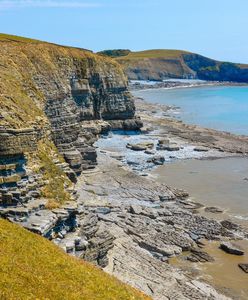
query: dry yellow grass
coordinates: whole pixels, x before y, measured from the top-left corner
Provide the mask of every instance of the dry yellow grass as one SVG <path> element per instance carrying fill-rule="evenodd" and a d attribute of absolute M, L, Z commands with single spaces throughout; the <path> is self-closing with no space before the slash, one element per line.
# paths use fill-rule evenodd
<path fill-rule="evenodd" d="M 22 37 L 8 34 L 0 33 L 0 41 L 11 41 L 22 42 L 26 42 L 31 43 L 29 42 L 36 43 L 41 41 L 29 38 Z"/>
<path fill-rule="evenodd" d="M 125 56 L 117 57 L 116 60 L 138 60 L 148 58 L 162 58 L 167 59 L 180 58 L 182 54 L 189 54 L 190 52 L 179 50 L 173 50 L 161 49 L 157 49 L 155 50 L 147 50 L 143 51 L 131 52 L 127 55 Z"/>
<path fill-rule="evenodd" d="M 0 300 L 7 300 L 79 300 L 148 300 L 150 298 L 110 276 L 94 266 L 66 254 L 51 242 L 43 238 L 5 220 L 0 219 Z"/>

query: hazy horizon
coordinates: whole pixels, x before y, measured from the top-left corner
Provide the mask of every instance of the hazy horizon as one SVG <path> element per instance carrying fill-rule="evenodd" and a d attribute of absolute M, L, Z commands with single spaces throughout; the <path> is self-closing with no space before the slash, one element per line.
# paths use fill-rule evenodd
<path fill-rule="evenodd" d="M 214 0 L 202 3 L 196 0 L 189 0 L 185 2 L 178 0 L 173 1 L 161 0 L 150 1 L 146 0 L 127 1 L 101 0 L 88 1 L 80 0 L 75 1 L 35 0 L 0 0 L 0 31 L 4 33 L 34 38 L 63 45 L 85 48 L 95 52 L 108 49 L 129 49 L 133 51 L 141 51 L 151 49 L 175 49 L 193 52 L 218 60 L 242 63 L 248 63 L 248 43 L 244 41 L 248 20 L 246 14 L 248 10 L 248 1 L 244 0 L 230 1 L 219 0 L 217 4 Z"/>

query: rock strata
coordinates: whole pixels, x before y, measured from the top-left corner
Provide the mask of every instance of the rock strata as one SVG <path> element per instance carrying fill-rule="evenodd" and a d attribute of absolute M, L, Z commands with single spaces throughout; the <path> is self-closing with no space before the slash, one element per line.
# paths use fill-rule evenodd
<path fill-rule="evenodd" d="M 176 297 L 176 299 L 222 299 L 228 299 L 206 284 L 189 278 L 183 272 L 168 264 L 169 258 L 180 254 L 185 251 L 190 251 L 191 260 L 200 262 L 213 261 L 212 257 L 197 247 L 202 239 L 217 239 L 221 236 L 226 238 L 233 237 L 233 232 L 226 229 L 218 222 L 192 213 L 191 208 L 192 204 L 187 207 L 184 192 L 173 190 L 150 179 L 135 174 L 119 166 L 118 160 L 109 157 L 104 153 L 99 153 L 98 162 L 98 170 L 85 173 L 85 183 L 78 182 L 79 201 L 83 203 L 84 217 L 79 221 L 81 225 L 77 235 L 87 242 L 86 250 L 81 250 L 80 256 L 103 266 L 105 271 L 116 276 L 121 280 L 130 284 L 140 289 L 155 299 L 166 299 Z M 103 261 L 99 259 L 99 252 L 105 255 Z"/>
<path fill-rule="evenodd" d="M 212 257 L 207 253 L 199 249 L 191 249 L 191 253 L 188 257 L 187 255 L 187 260 L 188 260 L 192 262 L 213 262 L 214 260 L 214 258 Z"/>
<path fill-rule="evenodd" d="M 71 224 L 76 219 L 77 205 L 71 204 L 73 208 L 68 210 L 66 203 L 61 204 L 64 200 L 54 198 L 61 197 L 61 192 L 67 193 L 66 200 L 76 200 L 77 196 L 73 187 L 82 171 L 95 168 L 97 164 L 97 153 L 94 144 L 100 134 L 112 129 L 139 130 L 142 126 L 141 120 L 135 116 L 134 100 L 127 88 L 127 80 L 120 66 L 112 60 L 95 55 L 87 51 L 44 43 L 20 43 L 14 40 L 7 42 L 2 41 L 0 50 L 1 62 L 0 70 L 1 74 L 0 84 L 2 96 L 0 102 L 1 111 L 0 130 L 0 215 L 4 217 L 42 235 L 50 237 L 57 235 L 57 228 L 64 227 L 69 231 L 76 226 Z M 52 195 L 51 200 L 57 205 L 61 205 L 60 212 L 46 210 L 47 200 L 44 195 L 44 187 L 50 184 L 51 178 L 47 176 L 43 163 L 51 171 L 50 177 L 63 177 L 67 175 L 72 185 L 65 180 L 58 189 L 57 196 Z M 43 146 L 46 150 L 40 153 Z M 55 192 L 50 190 L 46 195 Z"/>

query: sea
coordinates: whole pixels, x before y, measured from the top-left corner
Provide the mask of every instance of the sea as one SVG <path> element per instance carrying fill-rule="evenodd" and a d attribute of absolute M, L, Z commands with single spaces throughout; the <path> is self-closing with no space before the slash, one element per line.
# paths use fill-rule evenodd
<path fill-rule="evenodd" d="M 219 206 L 237 219 L 248 221 L 248 158 L 224 158 L 216 160 L 198 160 L 189 157 L 190 159 L 181 159 L 162 166 L 153 171 L 154 176 L 161 182 L 180 188 L 187 190 L 194 199 L 208 206 Z M 248 135 L 248 86 L 203 86 L 197 87 L 168 89 L 164 88 L 158 89 L 149 89 L 133 92 L 134 96 L 141 97 L 147 101 L 153 103 L 158 103 L 176 107 L 174 111 L 174 117 L 180 119 L 185 123 L 199 125 L 205 127 L 233 133 L 241 135 Z"/>
<path fill-rule="evenodd" d="M 164 88 L 158 89 L 150 89 L 138 91 L 134 91 L 133 94 L 138 97 L 141 97 L 150 102 L 171 105 L 179 108 L 175 112 L 175 116 L 185 122 L 185 123 L 199 125 L 205 127 L 242 135 L 248 135 L 248 86 L 202 86 L 200 87 L 180 88 L 168 89 Z"/>

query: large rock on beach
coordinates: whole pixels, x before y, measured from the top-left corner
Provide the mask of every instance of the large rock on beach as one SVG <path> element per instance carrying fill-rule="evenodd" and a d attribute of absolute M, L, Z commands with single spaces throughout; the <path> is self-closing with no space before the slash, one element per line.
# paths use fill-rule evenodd
<path fill-rule="evenodd" d="M 221 242 L 220 247 L 221 249 L 230 254 L 239 255 L 244 255 L 244 251 L 237 245 L 233 243 L 229 242 Z"/>
<path fill-rule="evenodd" d="M 148 163 L 152 163 L 156 165 L 163 165 L 165 161 L 165 158 L 162 156 L 155 156 L 153 157 L 148 159 L 147 161 Z"/>
<path fill-rule="evenodd" d="M 144 151 L 148 149 L 152 149 L 154 146 L 155 145 L 151 142 L 141 142 L 143 143 L 132 144 L 128 143 L 126 147 L 132 150 L 137 151 Z"/>

